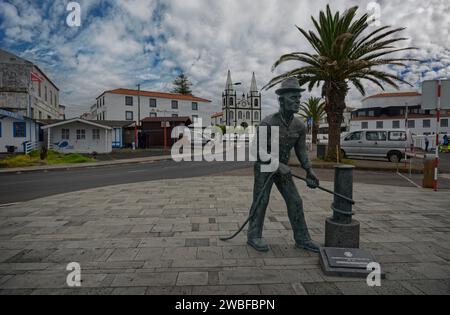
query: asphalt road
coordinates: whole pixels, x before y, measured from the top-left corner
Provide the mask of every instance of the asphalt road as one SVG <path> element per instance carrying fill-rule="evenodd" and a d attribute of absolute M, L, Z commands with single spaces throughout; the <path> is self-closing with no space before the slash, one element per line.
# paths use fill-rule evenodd
<path fill-rule="evenodd" d="M 178 163 L 171 161 L 164 161 L 155 163 L 144 163 L 131 165 L 100 167 L 83 169 L 65 170 L 16 174 L 4 174 L 0 175 L 0 204 L 14 203 L 57 194 L 64 193 L 105 186 L 157 180 L 165 179 L 186 178 L 200 176 L 204 176 L 236 169 L 249 167 L 250 163 L 242 163 L 228 162 L 218 163 L 188 162 Z"/>
<path fill-rule="evenodd" d="M 171 161 L 164 161 L 155 163 L 145 163 L 130 165 L 101 167 L 59 171 L 39 172 L 16 174 L 0 174 L 0 205 L 25 201 L 52 195 L 112 185 L 167 179 L 185 178 L 202 176 L 219 175 L 237 176 L 252 175 L 252 164 L 248 162 L 186 162 L 178 163 Z M 410 182 L 393 173 L 379 172 L 355 171 L 354 178 L 355 183 L 359 183 L 401 186 L 413 186 Z M 332 181 L 334 176 L 334 170 L 316 170 L 320 179 L 326 181 Z"/>

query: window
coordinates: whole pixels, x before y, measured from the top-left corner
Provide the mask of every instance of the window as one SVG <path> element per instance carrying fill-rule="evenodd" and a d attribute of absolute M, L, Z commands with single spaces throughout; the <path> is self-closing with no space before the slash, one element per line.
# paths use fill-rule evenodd
<path fill-rule="evenodd" d="M 152 118 L 157 117 L 157 113 L 153 112 L 151 112 L 149 117 L 154 117 Z"/>
<path fill-rule="evenodd" d="M 173 119 L 174 118 L 177 118 L 178 116 L 178 114 L 172 114 Z"/>
<path fill-rule="evenodd" d="M 54 103 L 57 108 L 59 104 L 58 105 L 57 99 L 57 95 L 55 93 L 54 98 Z"/>
<path fill-rule="evenodd" d="M 2 125 L 0 121 L 0 139 L 2 136 Z"/>
<path fill-rule="evenodd" d="M 149 104 L 150 108 L 156 108 L 157 106 L 157 104 L 156 99 L 149 99 Z"/>
<path fill-rule="evenodd" d="M 389 141 L 406 141 L 406 133 L 404 132 L 389 132 Z"/>
<path fill-rule="evenodd" d="M 61 132 L 62 133 L 61 138 L 63 140 L 69 140 L 70 138 L 70 130 L 68 129 L 62 129 Z"/>
<path fill-rule="evenodd" d="M 178 101 L 174 101 L 174 100 L 170 103 L 172 104 L 171 107 L 173 109 L 178 109 Z"/>
<path fill-rule="evenodd" d="M 393 129 L 400 129 L 400 121 L 393 121 L 392 126 Z"/>
<path fill-rule="evenodd" d="M 387 137 L 386 132 L 366 132 L 366 140 L 371 141 L 386 141 Z"/>
<path fill-rule="evenodd" d="M 13 125 L 13 134 L 15 138 L 25 138 L 26 136 L 26 123 L 24 122 L 14 122 Z"/>
<path fill-rule="evenodd" d="M 415 121 L 413 120 L 408 120 L 408 128 L 415 128 Z"/>
<path fill-rule="evenodd" d="M 125 98 L 125 105 L 128 106 L 133 106 L 133 97 L 127 96 Z"/>
<path fill-rule="evenodd" d="M 198 103 L 196 102 L 192 102 L 192 110 L 197 111 L 198 109 Z"/>
<path fill-rule="evenodd" d="M 44 89 L 44 97 L 46 102 L 48 99 L 47 94 L 48 90 L 47 92 L 47 86 L 45 86 Z"/>
<path fill-rule="evenodd" d="M 379 129 L 383 129 L 384 128 L 384 124 L 383 121 L 377 121 L 376 124 L 376 128 Z"/>
<path fill-rule="evenodd" d="M 128 121 L 132 121 L 133 119 L 133 112 L 131 111 L 126 111 L 126 116 L 125 114 L 126 118 L 124 118 Z"/>
<path fill-rule="evenodd" d="M 345 138 L 345 141 L 358 141 L 362 139 L 362 132 L 355 132 L 349 135 Z"/>
<path fill-rule="evenodd" d="M 375 116 L 375 112 L 372 110 L 371 109 L 368 113 L 369 118 L 370 117 L 374 117 Z"/>
<path fill-rule="evenodd" d="M 450 125 L 448 123 L 448 119 L 442 119 L 440 124 L 442 128 L 443 127 L 446 128 Z"/>
<path fill-rule="evenodd" d="M 246 119 L 249 120 L 251 119 L 251 115 L 249 111 L 247 111 L 246 114 Z"/>
<path fill-rule="evenodd" d="M 423 120 L 423 128 L 431 128 L 431 120 Z"/>
<path fill-rule="evenodd" d="M 254 101 L 254 107 L 258 107 L 259 105 L 259 101 L 260 100 L 256 99 Z"/>
<path fill-rule="evenodd" d="M 93 140 L 100 140 L 100 129 L 93 129 Z"/>
<path fill-rule="evenodd" d="M 86 138 L 86 130 L 84 129 L 77 129 L 76 134 L 77 141 L 78 140 L 85 140 Z"/>
<path fill-rule="evenodd" d="M 368 122 L 362 122 L 361 125 L 361 129 L 368 129 Z"/>
<path fill-rule="evenodd" d="M 234 118 L 234 112 L 232 111 L 230 111 L 229 116 L 230 120 L 233 120 Z"/>
<path fill-rule="evenodd" d="M 243 116 L 241 111 L 239 111 L 238 114 L 238 119 L 242 119 Z"/>
<path fill-rule="evenodd" d="M 258 121 L 259 119 L 259 112 L 256 111 L 254 114 L 254 120 Z"/>
<path fill-rule="evenodd" d="M 50 104 L 54 105 L 53 104 L 53 93 L 54 92 L 50 91 Z"/>
<path fill-rule="evenodd" d="M 40 81 L 38 83 L 38 94 L 41 99 L 42 96 L 42 85 Z"/>

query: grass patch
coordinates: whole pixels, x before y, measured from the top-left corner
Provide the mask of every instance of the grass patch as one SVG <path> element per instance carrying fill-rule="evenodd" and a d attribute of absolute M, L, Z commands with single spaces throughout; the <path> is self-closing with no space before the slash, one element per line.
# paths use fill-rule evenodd
<path fill-rule="evenodd" d="M 49 151 L 46 160 L 40 160 L 40 151 L 34 151 L 27 155 L 18 155 L 10 157 L 0 160 L 0 168 L 9 168 L 22 167 L 35 166 L 46 165 L 69 164 L 84 163 L 95 162 L 95 160 L 86 156 L 79 154 L 74 153 L 72 154 L 64 154 L 53 151 Z"/>

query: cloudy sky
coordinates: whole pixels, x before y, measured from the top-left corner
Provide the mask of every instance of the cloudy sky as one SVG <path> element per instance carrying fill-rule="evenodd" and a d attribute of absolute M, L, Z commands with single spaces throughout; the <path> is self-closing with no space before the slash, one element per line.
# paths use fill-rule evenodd
<path fill-rule="evenodd" d="M 256 73 L 259 88 L 275 75 L 270 71 L 272 63 L 282 54 L 295 51 L 310 51 L 311 49 L 296 29 L 295 24 L 308 29 L 312 28 L 311 15 L 317 16 L 329 1 L 321 0 L 169 0 L 79 0 L 82 14 L 80 27 L 70 28 L 66 23 L 68 1 L 58 0 L 0 0 L 0 46 L 38 64 L 55 82 L 61 90 L 61 103 L 69 105 L 69 112 L 79 114 L 88 109 L 102 91 L 121 87 L 132 88 L 139 82 L 145 90 L 169 91 L 174 77 L 183 70 L 194 84 L 194 94 L 213 100 L 219 111 L 221 93 L 224 87 L 228 68 L 232 71 L 233 81 L 244 83 L 237 89 L 241 93 L 249 89 L 252 71 Z M 423 1 L 419 0 L 378 0 L 381 10 L 379 17 L 381 24 L 408 28 L 402 34 L 410 39 L 404 42 L 405 46 L 413 45 L 420 49 L 408 56 L 420 59 L 421 63 L 412 63 L 405 69 L 392 69 L 413 84 L 414 88 L 404 86 L 404 90 L 420 90 L 420 80 L 450 77 L 450 0 Z M 361 14 L 366 13 L 369 0 L 332 1 L 332 9 L 344 10 L 354 5 L 359 5 Z M 277 109 L 273 91 L 263 92 L 264 115 Z M 348 97 L 348 105 L 358 106 L 362 97 L 355 90 L 351 90 Z M 277 69 L 276 74 L 296 66 L 295 62 L 289 63 Z M 367 82 L 367 88 L 369 95 L 380 91 Z M 318 90 L 311 93 L 318 96 Z"/>

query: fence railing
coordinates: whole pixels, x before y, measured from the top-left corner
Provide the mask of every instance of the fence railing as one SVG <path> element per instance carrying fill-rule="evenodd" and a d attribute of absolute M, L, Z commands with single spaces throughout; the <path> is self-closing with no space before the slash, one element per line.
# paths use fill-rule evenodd
<path fill-rule="evenodd" d="M 24 151 L 26 155 L 30 154 L 33 151 L 39 149 L 39 143 L 37 142 L 25 142 L 24 145 Z"/>

